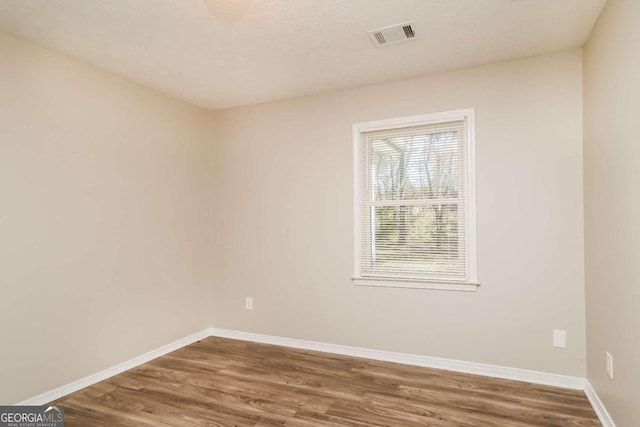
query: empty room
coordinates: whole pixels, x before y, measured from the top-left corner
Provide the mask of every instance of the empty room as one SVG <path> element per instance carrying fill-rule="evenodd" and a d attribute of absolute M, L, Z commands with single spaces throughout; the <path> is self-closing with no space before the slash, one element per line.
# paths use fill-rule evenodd
<path fill-rule="evenodd" d="M 68 426 L 355 427 L 640 427 L 640 186 L 640 143 L 640 0 L 0 0 L 0 427 L 59 427 Z"/>

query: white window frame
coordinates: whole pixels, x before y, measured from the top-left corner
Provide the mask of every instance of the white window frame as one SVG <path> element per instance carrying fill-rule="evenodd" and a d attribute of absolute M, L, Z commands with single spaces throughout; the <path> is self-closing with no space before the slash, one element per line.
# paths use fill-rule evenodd
<path fill-rule="evenodd" d="M 451 111 L 372 121 L 353 124 L 353 140 L 354 226 L 354 275 L 352 279 L 357 286 L 373 286 L 449 290 L 464 291 L 476 291 L 479 285 L 477 274 L 476 208 L 475 130 L 475 109 L 471 108 Z M 361 228 L 362 214 L 361 210 L 362 170 L 364 163 L 361 158 L 363 133 L 408 127 L 438 124 L 453 121 L 464 121 L 466 125 L 465 175 L 466 227 L 467 243 L 466 247 L 467 262 L 466 281 L 439 279 L 432 280 L 411 278 L 396 278 L 369 276 L 363 277 L 361 273 L 361 253 L 362 239 Z"/>

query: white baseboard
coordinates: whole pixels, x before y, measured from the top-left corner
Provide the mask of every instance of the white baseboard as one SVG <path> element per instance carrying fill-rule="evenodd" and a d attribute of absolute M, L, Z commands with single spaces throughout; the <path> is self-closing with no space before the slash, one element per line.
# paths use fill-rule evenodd
<path fill-rule="evenodd" d="M 616 427 L 615 423 L 609 414 L 590 382 L 586 379 L 585 389 L 585 393 L 601 423 L 603 427 Z"/>
<path fill-rule="evenodd" d="M 289 338 L 223 329 L 211 328 L 210 332 L 212 336 L 236 339 L 283 346 L 307 350 L 323 352 L 403 364 L 448 370 L 479 375 L 527 382 L 579 390 L 585 390 L 585 379 L 583 378 L 501 366 L 439 358 L 426 356 L 369 349 Z"/>
<path fill-rule="evenodd" d="M 112 367 L 46 392 L 18 403 L 16 405 L 42 405 L 61 398 L 67 395 L 116 375 L 152 360 L 156 358 L 210 336 L 210 330 L 206 329 L 158 348 Z"/>

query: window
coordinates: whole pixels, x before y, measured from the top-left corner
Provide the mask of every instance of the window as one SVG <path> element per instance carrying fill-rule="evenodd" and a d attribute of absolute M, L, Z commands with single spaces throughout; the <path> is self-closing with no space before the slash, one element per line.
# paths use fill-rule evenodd
<path fill-rule="evenodd" d="M 475 232 L 474 109 L 449 112 L 354 124 L 354 151 L 355 263 L 354 282 L 358 285 L 389 286 L 463 290 L 475 290 L 477 286 Z"/>

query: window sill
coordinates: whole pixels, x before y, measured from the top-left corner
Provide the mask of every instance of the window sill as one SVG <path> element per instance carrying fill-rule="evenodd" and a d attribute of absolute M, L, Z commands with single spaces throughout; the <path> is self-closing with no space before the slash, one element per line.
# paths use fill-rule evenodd
<path fill-rule="evenodd" d="M 354 277 L 352 280 L 356 286 L 389 287 L 418 289 L 441 290 L 471 292 L 475 292 L 480 285 L 480 283 L 455 281 L 411 279 L 397 278 L 367 277 Z"/>

